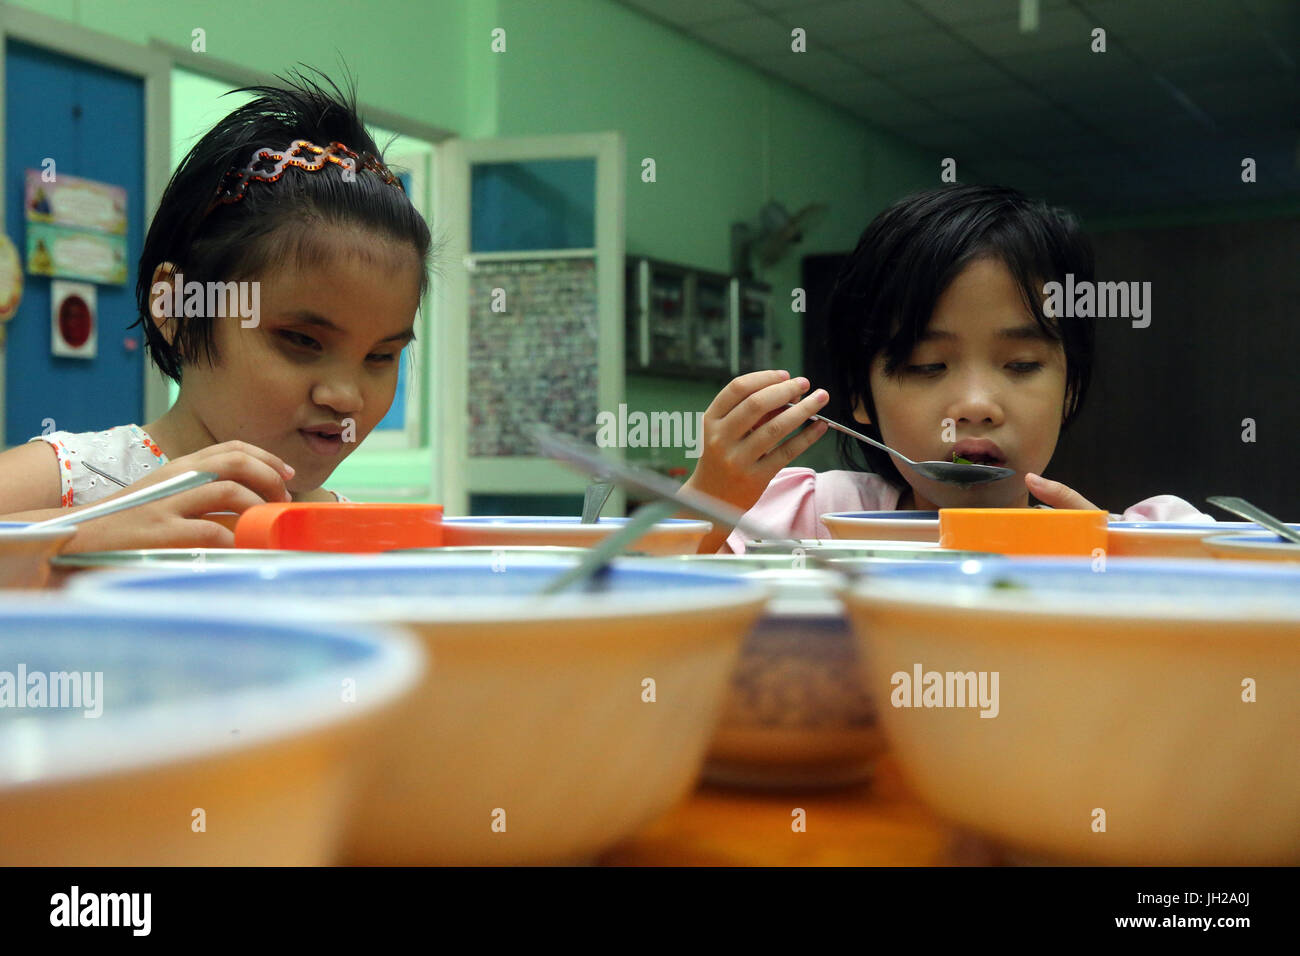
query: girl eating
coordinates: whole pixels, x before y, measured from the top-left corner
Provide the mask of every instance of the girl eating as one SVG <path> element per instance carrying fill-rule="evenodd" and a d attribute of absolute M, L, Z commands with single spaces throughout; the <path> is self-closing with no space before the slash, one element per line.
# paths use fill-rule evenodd
<path fill-rule="evenodd" d="M 1073 273 L 1075 284 L 1093 281 L 1093 250 L 1072 216 L 1002 187 L 950 186 L 904 198 L 870 223 L 837 280 L 827 308 L 835 400 L 822 388 L 803 398 L 811 383 L 782 371 L 759 371 L 735 378 L 718 394 L 704 415 L 704 449 L 687 486 L 729 502 L 757 522 L 795 538 L 828 537 L 819 515 L 837 511 L 932 510 L 947 507 L 1028 507 L 1031 494 L 1049 508 L 1097 508 L 1074 489 L 1042 477 L 1062 432 L 1078 415 L 1088 387 L 1093 362 L 1093 320 L 1055 317 L 1045 307 L 1044 285 Z M 786 466 L 827 432 L 819 421 L 790 437 L 811 415 L 822 412 L 835 421 L 856 420 L 864 432 L 915 461 L 964 459 L 1014 469 L 1013 476 L 966 488 L 923 478 L 885 453 L 841 433 L 838 450 L 847 470 L 822 472 Z M 1125 520 L 1214 521 L 1175 495 L 1159 495 L 1135 504 L 1122 514 Z M 744 553 L 746 538 L 740 531 L 715 527 L 698 550 Z"/>
<path fill-rule="evenodd" d="M 240 512 L 260 502 L 341 500 L 322 485 L 383 417 L 394 399 L 403 346 L 414 339 L 414 319 L 428 284 L 431 233 L 357 115 L 354 89 L 345 94 L 326 77 L 330 90 L 297 74 L 280 87 L 249 87 L 258 97 L 226 116 L 194 146 L 173 175 L 149 229 L 138 268 L 137 301 L 150 359 L 181 387 L 174 407 L 149 425 L 124 424 L 101 432 L 53 432 L 0 455 L 0 512 L 9 520 L 38 520 L 192 470 L 217 472 L 218 480 L 158 502 L 85 524 L 64 550 L 231 546 L 234 533 L 202 515 L 213 512 Z M 95 472 L 113 476 L 125 490 Z"/>

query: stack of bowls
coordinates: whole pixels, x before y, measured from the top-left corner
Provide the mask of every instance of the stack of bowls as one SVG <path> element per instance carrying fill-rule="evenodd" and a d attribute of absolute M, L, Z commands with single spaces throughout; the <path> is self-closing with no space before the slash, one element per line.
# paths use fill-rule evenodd
<path fill-rule="evenodd" d="M 183 611 L 89 608 L 38 594 L 0 598 L 0 816 L 6 823 L 0 865 L 325 865 L 337 860 L 347 819 L 376 743 L 393 734 L 394 704 L 414 689 L 426 664 L 418 645 L 402 634 L 367 627 L 280 623 L 218 611 L 201 600 L 188 600 Z"/>
<path fill-rule="evenodd" d="M 576 517 L 535 516 L 529 517 L 497 516 L 445 517 L 442 524 L 444 545 L 451 547 L 556 546 L 590 548 L 621 528 L 629 518 L 603 517 L 594 523 L 584 524 Z M 692 554 L 712 527 L 709 522 L 686 519 L 666 519 L 657 523 L 631 546 L 636 550 L 649 555 L 669 555 Z"/>
<path fill-rule="evenodd" d="M 861 512 L 843 512 L 823 514 L 820 519 L 830 533 L 832 538 L 920 542 L 937 544 L 939 540 L 939 517 L 937 511 L 865 511 Z"/>
<path fill-rule="evenodd" d="M 94 575 L 73 582 L 76 595 L 118 606 L 183 605 L 210 597 L 306 622 L 319 619 L 400 626 L 416 634 L 435 663 L 397 717 L 368 785 L 351 813 L 345 861 L 376 864 L 503 864 L 587 862 L 681 800 L 696 783 L 741 644 L 762 611 L 768 595 L 761 586 L 737 577 L 619 561 L 591 588 L 547 597 L 537 591 L 577 563 L 571 558 L 518 557 L 502 562 L 490 556 L 341 556 L 244 569 Z"/>
<path fill-rule="evenodd" d="M 883 568 L 843 594 L 891 746 L 916 792 L 943 817 L 999 841 L 1025 860 L 1132 865 L 1256 865 L 1300 863 L 1300 584 L 1296 569 L 1233 562 L 1114 559 L 1099 573 L 1091 561 L 1075 559 L 1001 559 L 948 566 Z"/>
<path fill-rule="evenodd" d="M 676 559 L 686 567 L 739 574 L 770 587 L 773 597 L 760 621 L 745 640 L 705 768 L 705 779 L 712 783 L 753 788 L 800 789 L 849 785 L 869 779 L 884 742 L 877 716 L 879 697 L 869 691 L 864 681 L 859 652 L 838 594 L 843 578 L 832 571 L 808 568 L 804 547 L 779 555 L 775 543 L 763 554 L 690 556 Z M 848 571 L 867 571 L 903 563 L 945 563 L 989 556 L 906 545 L 878 547 L 873 543 L 850 548 L 818 547 L 816 553 Z"/>

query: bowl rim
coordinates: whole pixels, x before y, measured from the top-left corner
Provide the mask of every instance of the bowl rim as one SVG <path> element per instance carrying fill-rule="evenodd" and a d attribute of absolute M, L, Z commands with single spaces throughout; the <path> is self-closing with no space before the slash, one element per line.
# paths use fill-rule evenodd
<path fill-rule="evenodd" d="M 473 595 L 441 596 L 393 596 L 376 603 L 372 597 L 344 598 L 331 602 L 312 602 L 308 596 L 284 599 L 261 595 L 240 599 L 241 604 L 283 608 L 305 617 L 354 622 L 373 622 L 391 625 L 420 624 L 558 622 L 568 620 L 621 620 L 634 617 L 670 617 L 680 614 L 734 609 L 768 601 L 768 589 L 742 576 L 675 564 L 670 557 L 623 557 L 612 560 L 612 568 L 674 576 L 703 576 L 715 586 L 698 586 L 666 603 L 663 590 L 594 593 L 569 591 L 545 597 L 534 594 L 496 595 L 486 605 Z M 378 555 L 340 555 L 257 566 L 193 569 L 110 570 L 73 578 L 64 589 L 74 597 L 117 606 L 147 600 L 157 603 L 176 596 L 175 583 L 199 578 L 298 575 L 360 567 L 382 570 L 461 568 L 467 570 L 491 569 L 493 557 L 382 554 Z M 547 568 L 559 573 L 578 564 L 579 556 L 519 555 L 512 559 L 516 564 Z M 206 587 L 197 590 L 203 594 L 221 594 Z"/>
<path fill-rule="evenodd" d="M 915 511 L 849 511 L 824 513 L 819 517 L 823 521 L 827 518 L 849 521 L 904 521 L 910 524 L 915 524 L 920 522 L 933 521 L 938 524 L 938 510 L 930 511 L 917 510 Z M 927 517 L 933 513 L 933 518 Z"/>
<path fill-rule="evenodd" d="M 76 533 L 79 525 L 62 525 L 49 528 L 39 528 L 33 527 L 34 523 L 0 522 L 0 543 L 8 542 L 41 541 L 70 537 Z"/>
<path fill-rule="evenodd" d="M 1269 530 L 1262 530 L 1258 532 L 1243 532 L 1206 536 L 1205 541 L 1207 545 L 1212 544 L 1236 550 L 1294 551 L 1300 557 L 1300 544 L 1283 540 L 1280 536 Z"/>
<path fill-rule="evenodd" d="M 183 610 L 137 606 L 113 608 L 42 594 L 0 597 L 0 620 L 30 619 L 103 626 L 106 617 L 116 621 L 172 623 L 189 632 L 207 625 L 264 635 L 269 642 L 275 634 L 363 646 L 369 653 L 363 660 L 333 663 L 289 681 L 214 692 L 186 700 L 154 701 L 89 720 L 72 717 L 50 721 L 0 723 L 0 750 L 8 750 L 11 759 L 0 761 L 0 795 L 14 789 L 68 783 L 221 756 L 324 731 L 353 722 L 387 707 L 422 680 L 430 657 L 417 640 L 397 629 L 320 621 L 304 622 L 228 609 L 208 601 L 189 601 Z M 354 702 L 325 704 L 325 688 L 349 677 L 366 690 Z M 34 745 L 43 750 L 39 764 L 23 767 L 12 755 Z M 229 732 L 233 714 L 243 723 L 238 737 Z"/>
<path fill-rule="evenodd" d="M 206 558 L 215 554 L 224 560 L 228 556 L 232 559 L 246 559 L 253 562 L 263 555 L 268 562 L 284 560 L 287 555 L 311 557 L 319 556 L 322 552 L 305 551 L 288 549 L 265 549 L 204 547 L 200 548 L 170 548 L 122 549 L 105 551 L 64 553 L 51 558 L 51 565 L 65 567 L 98 566 L 100 562 L 129 566 L 157 561 L 157 567 L 173 566 L 172 558 L 179 562 L 182 557 L 193 557 L 200 554 Z"/>
<path fill-rule="evenodd" d="M 443 524 L 459 528 L 482 528 L 530 531 L 580 530 L 584 533 L 591 534 L 624 525 L 630 518 L 614 516 L 600 517 L 596 523 L 582 524 L 579 516 L 457 516 L 443 519 Z M 703 520 L 669 517 L 656 522 L 647 533 L 673 531 L 692 532 L 712 529 L 712 523 Z"/>
<path fill-rule="evenodd" d="M 1253 528 L 1265 530 L 1253 522 L 1222 522 L 1198 524 L 1198 523 L 1131 521 L 1108 522 L 1108 532 L 1124 535 L 1140 535 L 1151 534 L 1169 536 L 1204 537 L 1210 535 L 1226 533 L 1236 533 Z M 1296 524 L 1296 529 L 1300 531 L 1300 524 Z"/>
<path fill-rule="evenodd" d="M 895 566 L 841 587 L 839 591 L 847 609 L 857 605 L 970 617 L 974 615 L 1087 620 L 1090 626 L 1105 620 L 1139 623 L 1205 622 L 1271 626 L 1300 624 L 1300 569 L 1269 563 L 1223 561 L 1210 558 L 1180 559 L 1110 558 L 1102 572 L 1092 571 L 1092 559 L 1071 557 L 1002 558 L 977 563 L 994 573 L 1000 567 L 1011 573 L 1065 567 L 1083 574 L 1107 574 L 1117 570 L 1142 576 L 1175 573 L 1233 578 L 1288 578 L 1296 581 L 1296 599 L 1261 598 L 1257 595 L 1204 595 L 1192 590 L 1163 601 L 1146 598 L 1144 603 L 1120 608 L 1098 598 L 1098 592 L 1046 586 L 1024 589 L 965 588 L 954 592 L 951 580 L 922 579 L 921 575 L 954 574 L 954 566 L 928 565 Z M 936 600 L 936 591 L 942 591 L 942 600 Z M 1116 592 L 1102 592 L 1102 596 L 1115 596 Z M 1168 636 L 1179 638 L 1176 630 Z"/>

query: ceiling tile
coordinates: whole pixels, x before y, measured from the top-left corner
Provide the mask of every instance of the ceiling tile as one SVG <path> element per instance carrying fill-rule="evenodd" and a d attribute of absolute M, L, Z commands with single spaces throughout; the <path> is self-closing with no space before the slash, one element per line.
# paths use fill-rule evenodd
<path fill-rule="evenodd" d="M 937 124 L 902 124 L 891 127 L 891 131 L 899 138 L 926 148 L 943 152 L 947 155 L 959 153 L 988 152 L 985 137 L 976 130 L 959 123 L 944 122 Z"/>
<path fill-rule="evenodd" d="M 865 4 L 859 0 L 837 0 L 829 3 L 782 11 L 772 14 L 791 27 L 800 27 L 806 30 L 810 44 L 834 39 L 837 44 L 900 34 L 926 31 L 933 28 L 932 22 L 905 0 L 873 0 Z"/>
<path fill-rule="evenodd" d="M 970 92 L 956 92 L 929 99 L 929 103 L 939 109 L 965 117 L 972 122 L 978 122 L 989 117 L 1042 112 L 1050 110 L 1050 104 L 1035 92 L 1021 88 L 1011 88 L 999 90 Z"/>
<path fill-rule="evenodd" d="M 813 48 L 804 53 L 793 53 L 789 51 L 770 56 L 752 59 L 748 61 L 761 68 L 807 89 L 820 89 L 845 83 L 855 83 L 865 78 L 862 69 L 830 52 Z"/>
<path fill-rule="evenodd" d="M 1222 48 L 1224 37 L 1238 33 L 1248 26 L 1241 8 L 1236 3 L 1223 0 L 1178 0 L 1176 8 L 1166 4 L 1136 3 L 1131 0 L 1086 0 L 1086 12 L 1094 24 L 1106 28 L 1108 45 L 1112 40 L 1137 53 L 1143 61 L 1157 65 L 1171 59 L 1212 53 Z"/>
<path fill-rule="evenodd" d="M 1018 22 L 1020 5 L 1018 0 L 912 0 L 913 4 L 935 18 L 949 24 L 963 24 L 981 21 L 1014 19 Z M 1040 0 L 1040 18 L 1049 11 L 1066 5 L 1067 0 Z"/>
<path fill-rule="evenodd" d="M 947 63 L 969 62 L 973 58 L 971 50 L 957 39 L 938 30 L 899 35 L 864 42 L 836 43 L 832 44 L 838 51 L 858 63 L 869 72 L 877 75 L 913 69 L 941 67 Z"/>
<path fill-rule="evenodd" d="M 956 33 L 990 56 L 1003 56 L 1064 49 L 1089 50 L 1092 42 L 1091 31 L 1096 24 L 1071 6 L 1041 11 L 1038 30 L 1021 33 L 1017 19 L 965 24 L 953 28 Z"/>
<path fill-rule="evenodd" d="M 744 18 L 706 23 L 690 28 L 689 32 L 699 39 L 747 59 L 754 59 L 778 55 L 797 56 L 792 50 L 790 32 L 784 25 L 763 15 L 756 15 Z"/>
<path fill-rule="evenodd" d="M 930 98 L 950 93 L 995 90 L 1004 90 L 1018 85 L 1020 81 L 987 61 L 977 58 L 957 63 L 947 63 L 938 68 L 930 67 L 915 70 L 891 71 L 888 75 L 889 81 L 898 88 L 920 98 Z"/>
<path fill-rule="evenodd" d="M 753 8 L 741 0 L 671 0 L 617 0 L 624 5 L 633 8 L 658 20 L 681 26 L 724 19 L 745 17 L 753 14 Z"/>

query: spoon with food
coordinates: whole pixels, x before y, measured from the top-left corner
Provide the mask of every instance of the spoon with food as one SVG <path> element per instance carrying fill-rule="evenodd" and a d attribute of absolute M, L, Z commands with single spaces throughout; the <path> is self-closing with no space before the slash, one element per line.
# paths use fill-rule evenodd
<path fill-rule="evenodd" d="M 811 415 L 809 420 L 820 420 L 830 427 L 882 450 L 897 458 L 923 476 L 934 480 L 966 486 L 986 483 L 1012 476 L 1015 470 L 1001 466 L 982 464 L 954 453 L 953 461 L 933 461 L 917 462 L 874 439 L 819 415 Z M 968 451 L 967 454 L 978 455 L 980 451 Z M 787 407 L 795 407 L 793 403 L 787 403 Z"/>

